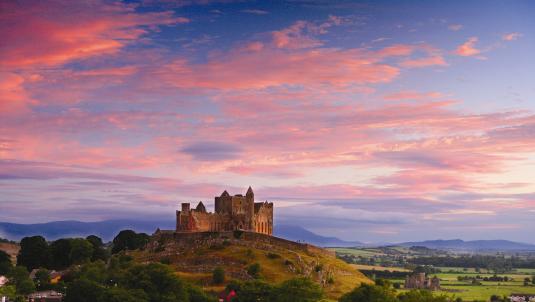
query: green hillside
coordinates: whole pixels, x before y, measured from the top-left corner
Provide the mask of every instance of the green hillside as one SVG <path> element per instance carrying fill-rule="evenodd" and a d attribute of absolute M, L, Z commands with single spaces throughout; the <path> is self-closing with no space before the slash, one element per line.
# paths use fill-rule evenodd
<path fill-rule="evenodd" d="M 336 258 L 332 252 L 312 246 L 297 243 L 274 237 L 259 234 L 224 232 L 226 233 L 198 233 L 192 237 L 176 239 L 171 233 L 162 233 L 153 237 L 151 242 L 145 250 L 132 252 L 133 256 L 140 262 L 161 262 L 169 264 L 173 267 L 179 276 L 203 287 L 207 290 L 217 292 L 223 289 L 230 280 L 250 280 L 254 278 L 247 272 L 249 266 L 258 263 L 260 267 L 259 278 L 270 283 L 278 283 L 292 278 L 306 276 L 322 285 L 328 298 L 335 299 L 362 283 L 373 283 L 367 277 L 348 264 Z M 216 286 L 212 280 L 212 271 L 218 267 L 224 268 L 226 278 L 225 283 Z"/>

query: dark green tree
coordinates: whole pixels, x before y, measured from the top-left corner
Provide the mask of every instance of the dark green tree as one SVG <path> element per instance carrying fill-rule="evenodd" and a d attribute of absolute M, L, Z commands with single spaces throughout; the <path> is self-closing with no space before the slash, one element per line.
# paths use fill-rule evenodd
<path fill-rule="evenodd" d="M 393 289 L 387 287 L 367 284 L 362 284 L 361 286 L 356 288 L 350 292 L 343 295 L 339 300 L 339 302 L 397 302 L 398 300 Z"/>
<path fill-rule="evenodd" d="M 35 285 L 31 279 L 30 280 L 29 274 L 26 268 L 21 266 L 17 266 L 12 269 L 9 275 L 9 283 L 15 286 L 17 293 L 21 295 L 26 295 L 32 293 L 35 289 Z"/>
<path fill-rule="evenodd" d="M 316 283 L 307 278 L 297 278 L 285 281 L 275 288 L 274 293 L 274 297 L 272 301 L 281 302 L 312 302 L 321 300 L 323 296 L 323 292 L 320 286 Z"/>
<path fill-rule="evenodd" d="M 267 302 L 274 301 L 275 297 L 274 287 L 267 283 L 259 280 L 252 280 L 254 281 L 249 281 L 242 284 L 239 287 L 236 291 L 238 293 L 235 299 L 236 302 Z"/>
<path fill-rule="evenodd" d="M 187 292 L 184 283 L 174 275 L 173 271 L 171 270 L 165 265 L 156 263 L 145 265 L 136 265 L 130 268 L 122 281 L 120 285 L 130 289 L 142 289 L 147 295 L 150 302 L 181 301 L 187 301 Z"/>
<path fill-rule="evenodd" d="M 69 256 L 71 264 L 78 264 L 85 263 L 90 261 L 93 254 L 93 246 L 88 240 L 80 238 L 75 238 L 70 241 L 71 248 Z"/>
<path fill-rule="evenodd" d="M 93 254 L 91 258 L 91 261 L 96 261 L 98 260 L 107 261 L 108 257 L 108 253 L 104 246 L 102 239 L 100 237 L 93 235 L 91 235 L 85 238 L 92 244 L 93 248 Z"/>
<path fill-rule="evenodd" d="M 102 292 L 101 296 L 98 301 L 101 302 L 145 302 L 149 301 L 147 296 L 144 291 L 140 290 L 131 289 L 129 290 L 124 288 L 116 287 L 112 287 L 103 291 Z"/>
<path fill-rule="evenodd" d="M 17 257 L 17 264 L 24 266 L 29 270 L 41 267 L 47 267 L 49 255 L 48 244 L 45 239 L 41 236 L 24 237 L 20 243 L 20 250 Z"/>
<path fill-rule="evenodd" d="M 70 255 L 71 251 L 71 239 L 58 239 L 50 244 L 49 248 L 49 252 L 50 258 L 49 268 L 57 270 L 63 270 L 71 265 Z"/>
<path fill-rule="evenodd" d="M 452 300 L 448 297 L 444 295 L 433 295 L 433 293 L 427 290 L 411 290 L 411 291 L 400 294 L 398 297 L 401 302 L 447 302 Z"/>
<path fill-rule="evenodd" d="M 126 250 L 134 250 L 139 249 L 145 246 L 148 242 L 150 238 L 147 234 L 143 233 L 138 234 L 131 230 L 123 230 L 113 239 L 113 243 L 112 252 L 114 254 Z"/>
<path fill-rule="evenodd" d="M 214 297 L 207 294 L 201 289 L 197 287 L 193 286 L 188 286 L 187 290 L 189 299 L 189 302 L 214 302 L 218 300 Z"/>
<path fill-rule="evenodd" d="M 11 259 L 10 255 L 1 250 L 0 251 L 0 275 L 7 275 L 10 271 L 12 267 Z"/>
<path fill-rule="evenodd" d="M 105 288 L 97 283 L 86 279 L 78 279 L 70 283 L 67 287 L 65 302 L 90 302 L 99 301 L 104 296 Z"/>

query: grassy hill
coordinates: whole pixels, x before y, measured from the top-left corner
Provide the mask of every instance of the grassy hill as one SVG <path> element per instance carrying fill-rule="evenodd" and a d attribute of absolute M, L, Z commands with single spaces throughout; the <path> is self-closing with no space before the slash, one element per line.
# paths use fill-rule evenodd
<path fill-rule="evenodd" d="M 16 257 L 20 248 L 20 247 L 18 244 L 6 242 L 0 242 L 0 250 L 5 252 L 11 256 L 13 264 L 14 263 L 16 263 Z"/>
<path fill-rule="evenodd" d="M 212 283 L 212 271 L 217 267 L 221 267 L 225 270 L 226 278 L 226 283 L 231 280 L 249 280 L 254 278 L 247 273 L 247 268 L 251 265 L 257 263 L 261 266 L 260 278 L 270 283 L 278 283 L 296 277 L 309 277 L 322 285 L 329 299 L 336 299 L 360 284 L 372 282 L 352 266 L 336 258 L 333 253 L 323 249 L 278 238 L 255 233 L 227 232 L 218 233 L 197 233 L 178 238 L 171 233 L 162 233 L 154 235 L 146 250 L 131 252 L 138 261 L 145 262 L 155 262 L 159 261 L 172 265 L 179 276 L 203 287 L 207 290 L 217 292 L 223 289 L 226 284 L 216 285 Z"/>

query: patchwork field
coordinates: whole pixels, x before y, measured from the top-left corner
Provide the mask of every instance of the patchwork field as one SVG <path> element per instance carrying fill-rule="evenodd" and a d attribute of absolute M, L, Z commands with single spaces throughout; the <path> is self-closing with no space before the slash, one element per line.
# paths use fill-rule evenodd
<path fill-rule="evenodd" d="M 488 301 L 492 295 L 507 296 L 513 293 L 518 293 L 535 294 L 535 286 L 530 282 L 526 287 L 524 284 L 524 278 L 535 278 L 535 269 L 531 268 L 516 268 L 504 274 L 497 274 L 501 277 L 507 277 L 507 281 L 498 282 L 496 281 L 484 281 L 481 279 L 491 277 L 495 274 L 490 270 L 483 268 L 479 269 L 463 267 L 449 267 L 433 266 L 440 271 L 434 274 L 430 274 L 431 277 L 436 275 L 441 281 L 442 290 L 433 292 L 438 295 L 443 294 L 457 298 L 461 298 L 465 301 Z M 404 248 L 388 247 L 384 248 L 336 248 L 335 250 L 340 257 L 351 263 L 352 266 L 372 276 L 371 271 L 383 272 L 387 271 L 394 272 L 411 272 L 405 267 L 410 267 L 414 268 L 416 266 L 410 264 L 412 257 L 439 256 L 445 255 L 444 252 L 435 250 L 411 250 Z M 391 282 L 401 284 L 400 292 L 403 292 L 404 275 L 387 274 L 386 276 Z M 458 280 L 459 276 L 467 278 L 467 280 Z M 479 276 L 473 285 L 472 278 Z M 364 263 L 357 263 L 360 261 Z"/>

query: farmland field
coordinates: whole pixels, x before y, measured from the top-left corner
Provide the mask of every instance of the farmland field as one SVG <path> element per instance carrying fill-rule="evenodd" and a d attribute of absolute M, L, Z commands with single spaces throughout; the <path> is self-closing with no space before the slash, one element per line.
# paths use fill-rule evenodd
<path fill-rule="evenodd" d="M 495 275 L 494 271 L 484 268 L 477 269 L 468 267 L 458 267 L 430 266 L 429 277 L 437 276 L 440 280 L 441 290 L 433 292 L 438 295 L 442 294 L 459 298 L 465 301 L 488 301 L 492 295 L 505 296 L 515 293 L 535 294 L 535 286 L 531 282 L 525 287 L 524 278 L 535 278 L 535 268 L 512 268 L 505 273 L 496 274 L 501 278 L 507 277 L 507 281 L 483 281 Z M 378 276 L 389 279 L 392 283 L 399 283 L 401 287 L 398 291 L 403 293 L 404 275 L 378 273 L 387 271 L 400 273 L 411 272 L 416 266 L 410 263 L 414 257 L 426 257 L 425 253 L 442 256 L 435 251 L 413 250 L 402 248 L 387 247 L 389 248 L 364 248 L 360 249 L 350 248 L 337 248 L 336 253 L 343 259 L 350 262 L 352 266 L 366 273 L 372 278 Z M 473 278 L 477 279 L 473 284 Z"/>

